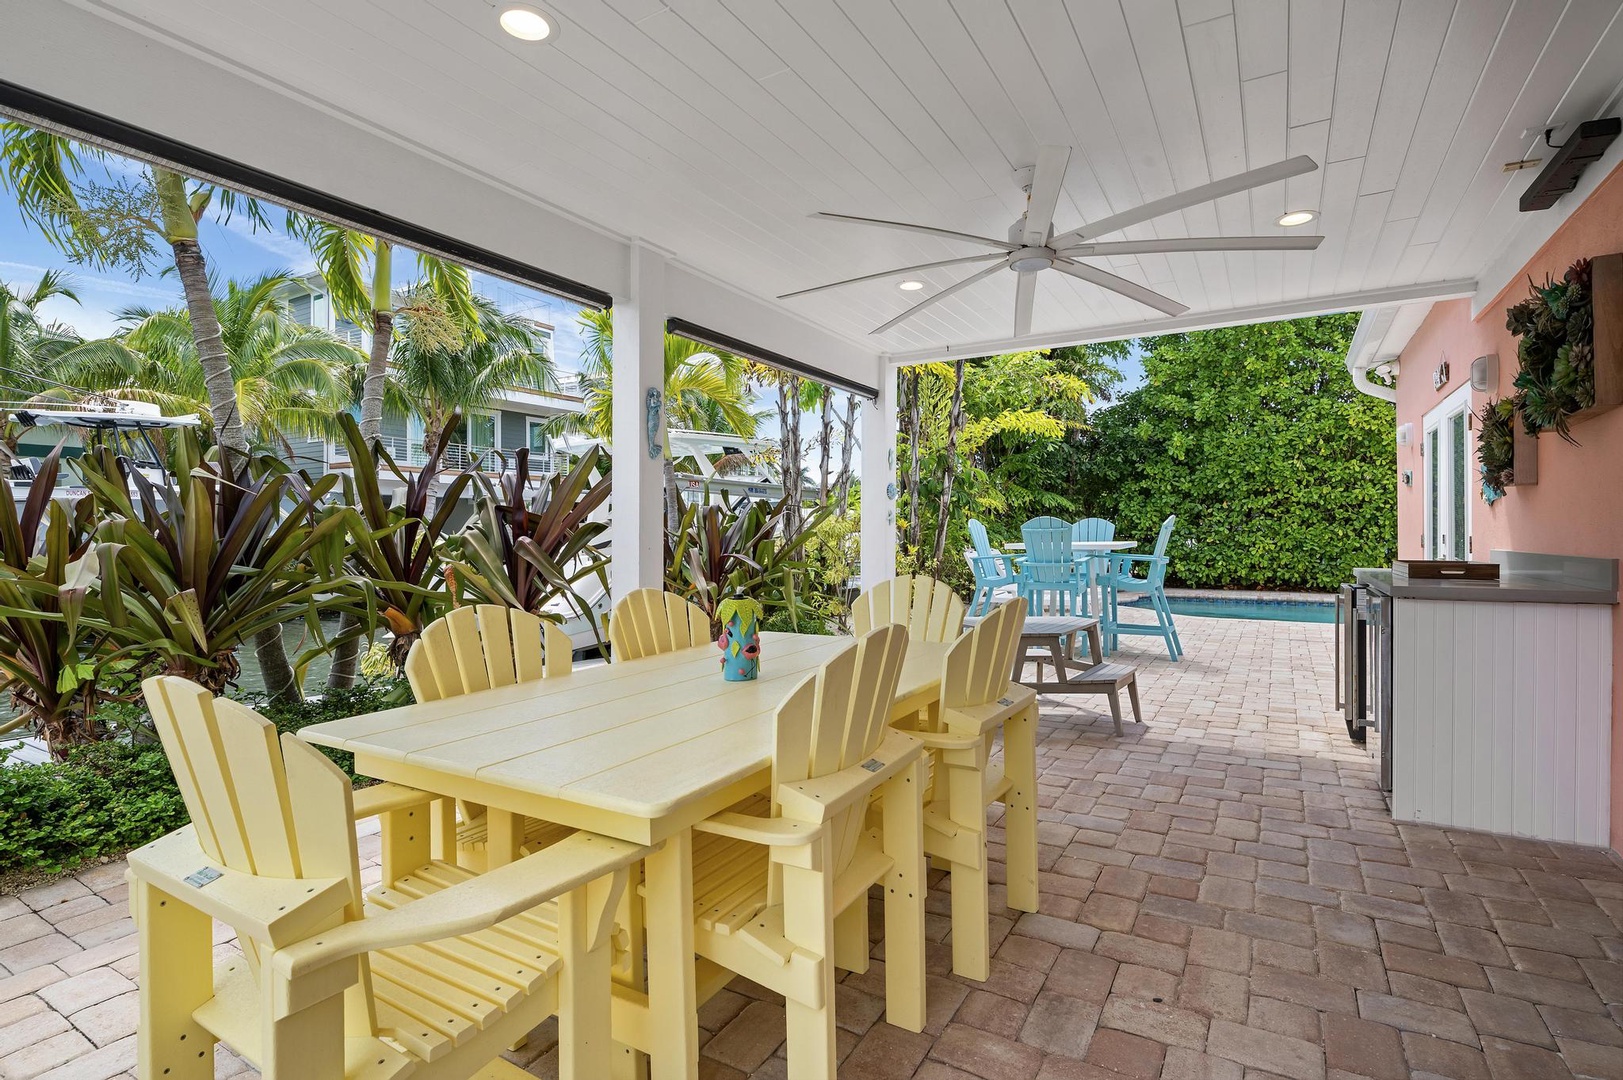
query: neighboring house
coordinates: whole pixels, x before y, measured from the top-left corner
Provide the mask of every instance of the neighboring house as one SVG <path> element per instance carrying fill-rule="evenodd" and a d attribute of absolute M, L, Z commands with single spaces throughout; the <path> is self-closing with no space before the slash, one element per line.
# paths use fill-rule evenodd
<path fill-rule="evenodd" d="M 565 464 L 563 455 L 552 453 L 545 435 L 546 421 L 561 414 L 585 411 L 576 375 L 560 371 L 558 389 L 544 391 L 530 385 L 509 387 L 490 408 L 467 415 L 449 449 L 445 466 L 456 470 L 479 462 L 483 471 L 496 472 L 501 468 L 497 451 L 509 456 L 522 446 L 531 449 L 531 474 L 546 474 Z M 328 298 L 325 283 L 320 274 L 312 271 L 285 288 L 284 294 L 294 319 L 303 324 L 324 328 L 364 352 L 371 348 L 370 332 L 337 314 Z M 383 445 L 402 468 L 416 468 L 425 462 L 422 419 L 390 412 L 384 416 Z M 313 472 L 348 468 L 347 452 L 331 440 L 290 440 L 297 465 Z M 545 340 L 548 354 L 552 355 L 554 329 L 537 320 L 533 324 Z"/>

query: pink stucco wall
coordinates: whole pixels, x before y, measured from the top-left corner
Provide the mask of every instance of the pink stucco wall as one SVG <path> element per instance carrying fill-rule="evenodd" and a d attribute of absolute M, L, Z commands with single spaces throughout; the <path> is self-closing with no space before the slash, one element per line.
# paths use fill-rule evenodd
<path fill-rule="evenodd" d="M 1420 447 L 1425 413 L 1468 379 L 1471 359 L 1497 352 L 1500 372 L 1498 396 L 1509 395 L 1516 367 L 1516 340 L 1505 330 L 1504 308 L 1526 296 L 1528 275 L 1541 283 L 1547 273 L 1559 277 L 1575 259 L 1623 251 L 1623 168 L 1616 169 L 1528 262 L 1520 275 L 1473 320 L 1468 299 L 1436 304 L 1401 356 L 1396 423 L 1414 423 L 1413 444 L 1398 448 L 1398 471 L 1413 470 L 1413 487 L 1398 486 L 1399 558 L 1422 557 L 1423 517 Z M 1484 558 L 1494 548 L 1623 559 L 1623 408 L 1575 426 L 1573 433 L 1581 445 L 1574 447 L 1549 434 L 1539 440 L 1537 485 L 1512 488 L 1491 508 L 1473 493 L 1470 512 L 1473 558 Z M 1613 720 L 1611 786 L 1611 844 L 1623 852 L 1623 607 L 1613 615 Z M 1450 383 L 1434 390 L 1431 375 L 1445 354 L 1450 366 Z M 1490 395 L 1472 394 L 1473 409 L 1479 411 Z"/>

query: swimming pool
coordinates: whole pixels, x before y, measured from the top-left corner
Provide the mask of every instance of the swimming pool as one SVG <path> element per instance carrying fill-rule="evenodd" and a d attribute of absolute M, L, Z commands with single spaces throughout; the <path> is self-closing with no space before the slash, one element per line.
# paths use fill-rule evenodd
<path fill-rule="evenodd" d="M 1185 597 L 1173 596 L 1167 598 L 1173 614 L 1202 617 L 1321 623 L 1333 623 L 1335 618 L 1333 602 Z M 1137 608 L 1149 608 L 1148 598 L 1141 598 L 1121 606 Z"/>

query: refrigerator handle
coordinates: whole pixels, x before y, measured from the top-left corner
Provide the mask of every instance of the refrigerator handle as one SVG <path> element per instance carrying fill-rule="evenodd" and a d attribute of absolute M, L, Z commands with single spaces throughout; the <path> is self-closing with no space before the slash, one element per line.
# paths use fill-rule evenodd
<path fill-rule="evenodd" d="M 1334 645 L 1334 708 L 1339 711 L 1344 709 L 1342 674 L 1342 620 L 1346 597 L 1344 589 L 1338 589 L 1335 598 Z"/>

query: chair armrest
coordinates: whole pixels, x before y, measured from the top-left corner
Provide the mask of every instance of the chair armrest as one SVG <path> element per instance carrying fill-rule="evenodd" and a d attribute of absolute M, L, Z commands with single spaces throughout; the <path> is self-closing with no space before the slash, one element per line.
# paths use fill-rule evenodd
<path fill-rule="evenodd" d="M 909 730 L 908 733 L 921 742 L 925 748 L 935 750 L 957 750 L 972 749 L 982 743 L 982 736 L 978 734 L 969 734 L 949 732 L 930 732 Z"/>
<path fill-rule="evenodd" d="M 1168 556 L 1145 553 L 1117 553 L 1112 556 L 1113 561 L 1124 563 L 1135 561 L 1150 563 L 1158 561 L 1164 562 L 1168 560 Z"/>
<path fill-rule="evenodd" d="M 290 980 L 367 952 L 456 937 L 480 931 L 624 868 L 644 858 L 653 849 L 586 832 L 578 832 L 547 849 L 402 906 L 328 929 L 276 952 L 274 960 L 278 974 Z"/>
<path fill-rule="evenodd" d="M 811 823 L 788 818 L 764 818 L 733 812 L 724 812 L 694 825 L 692 830 L 771 847 L 796 846 L 811 842 L 819 834 L 819 829 Z"/>
<path fill-rule="evenodd" d="M 435 800 L 436 796 L 419 790 L 392 783 L 382 783 L 354 790 L 353 795 L 355 816 L 358 820 L 395 811 L 428 806 Z"/>
<path fill-rule="evenodd" d="M 1022 710 L 1031 706 L 1036 700 L 1037 692 L 1031 688 L 1017 683 L 1009 683 L 998 699 L 981 705 L 951 707 L 942 709 L 942 721 L 949 726 L 959 728 L 953 737 L 967 737 L 974 746 L 988 733 Z"/>
<path fill-rule="evenodd" d="M 813 823 L 823 823 L 857 801 L 866 799 L 872 790 L 918 758 L 923 749 L 919 739 L 905 732 L 890 728 L 876 751 L 863 762 L 817 778 L 778 785 L 777 801 L 785 816 Z"/>
<path fill-rule="evenodd" d="M 349 878 L 284 878 L 264 877 L 232 870 L 215 863 L 199 846 L 193 825 L 188 825 L 128 853 L 130 876 L 156 887 L 190 907 L 235 928 L 240 937 L 279 946 L 300 940 L 346 908 L 353 900 Z"/>

